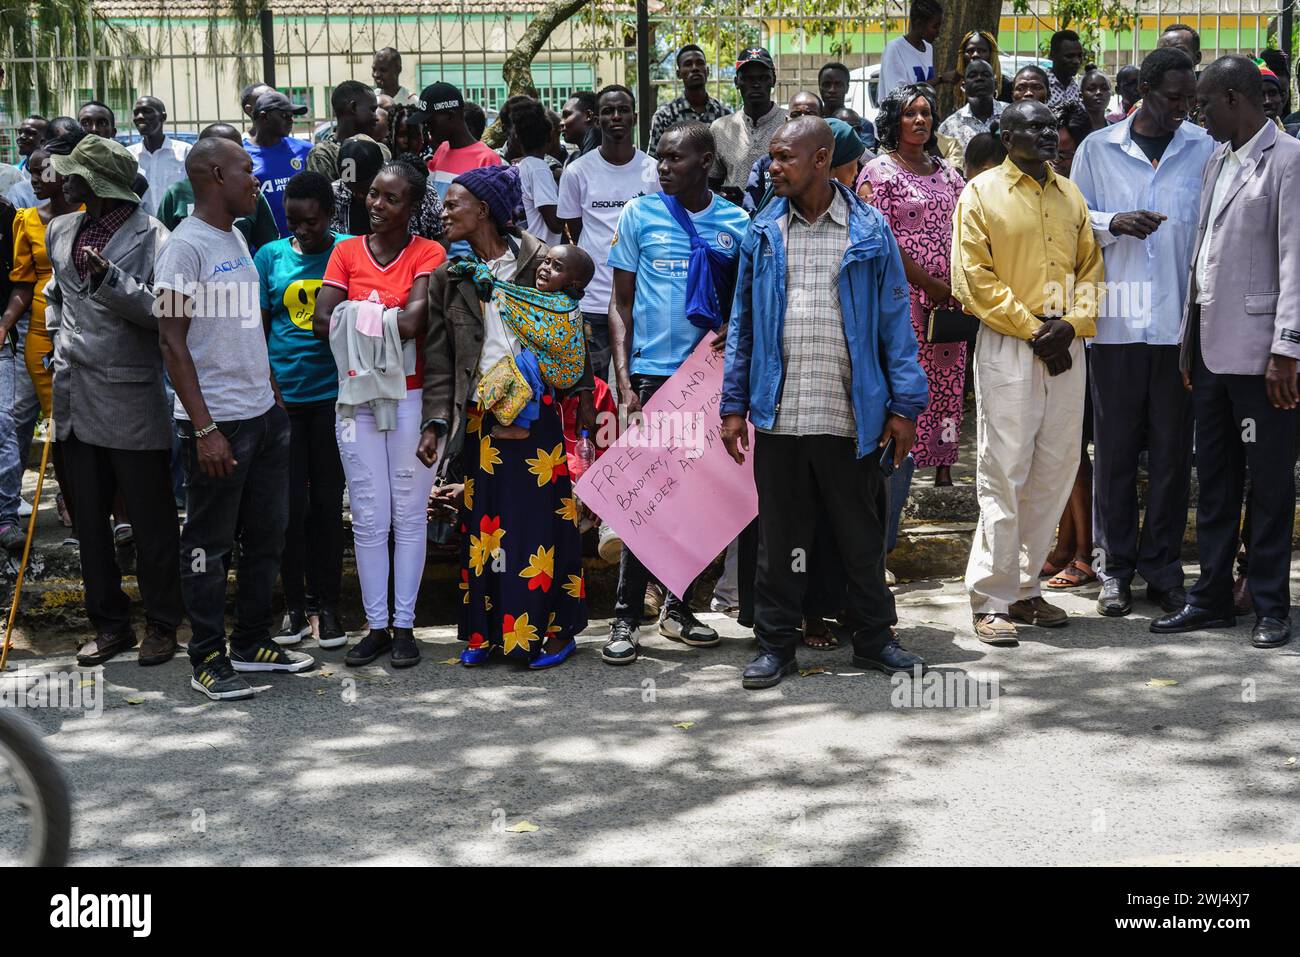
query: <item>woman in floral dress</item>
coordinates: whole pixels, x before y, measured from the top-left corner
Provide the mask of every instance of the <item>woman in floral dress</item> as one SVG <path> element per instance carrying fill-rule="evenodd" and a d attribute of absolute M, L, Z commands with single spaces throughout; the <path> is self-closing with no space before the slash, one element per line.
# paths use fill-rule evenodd
<path fill-rule="evenodd" d="M 908 85 L 887 96 L 876 122 L 882 153 L 865 167 L 859 181 L 859 194 L 883 213 L 898 241 L 910 287 L 911 316 L 918 343 L 918 357 L 929 379 L 930 403 L 918 420 L 916 444 L 912 452 L 916 468 L 936 468 L 935 485 L 951 485 L 951 465 L 956 461 L 962 413 L 966 355 L 966 343 L 926 343 L 925 334 L 929 313 L 936 307 L 955 307 L 949 285 L 953 212 L 964 183 L 960 175 L 936 154 L 937 113 L 932 90 L 926 85 Z"/>

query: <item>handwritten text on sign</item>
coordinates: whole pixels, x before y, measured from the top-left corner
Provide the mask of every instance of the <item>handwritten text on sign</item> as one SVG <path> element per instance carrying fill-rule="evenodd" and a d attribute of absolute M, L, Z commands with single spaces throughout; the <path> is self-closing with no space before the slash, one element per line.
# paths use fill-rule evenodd
<path fill-rule="evenodd" d="M 722 551 L 758 513 L 751 455 L 739 466 L 727 453 L 721 439 L 720 405 L 724 356 L 711 350 L 707 336 L 694 352 L 643 407 L 644 421 L 628 429 L 581 478 L 574 489 L 578 497 L 619 533 L 623 542 L 663 584 L 679 597 L 699 573 Z"/>

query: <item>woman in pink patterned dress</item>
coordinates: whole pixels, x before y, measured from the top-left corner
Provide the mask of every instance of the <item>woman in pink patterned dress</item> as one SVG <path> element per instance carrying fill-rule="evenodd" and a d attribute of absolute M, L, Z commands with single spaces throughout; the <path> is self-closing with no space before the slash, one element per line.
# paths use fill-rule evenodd
<path fill-rule="evenodd" d="M 883 213 L 897 239 L 910 286 L 912 323 L 918 340 L 918 356 L 930 383 L 930 404 L 918 419 L 916 444 L 912 451 L 916 468 L 936 468 L 935 485 L 951 485 L 951 465 L 956 461 L 962 412 L 966 356 L 966 343 L 926 343 L 925 330 L 930 311 L 937 307 L 956 307 L 949 285 L 953 213 L 964 182 L 956 171 L 936 154 L 937 113 L 933 90 L 925 84 L 903 86 L 886 98 L 876 122 L 881 154 L 866 165 L 859 179 L 859 194 Z"/>

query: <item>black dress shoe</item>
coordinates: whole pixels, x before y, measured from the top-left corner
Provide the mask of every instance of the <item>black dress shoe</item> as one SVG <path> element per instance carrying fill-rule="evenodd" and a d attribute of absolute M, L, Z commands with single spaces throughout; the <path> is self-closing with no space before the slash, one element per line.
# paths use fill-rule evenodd
<path fill-rule="evenodd" d="M 1236 622 L 1233 616 L 1222 616 L 1211 611 L 1186 604 L 1182 609 L 1154 620 L 1150 623 L 1149 630 L 1154 633 L 1181 633 L 1207 629 L 1235 627 Z"/>
<path fill-rule="evenodd" d="M 923 673 L 927 666 L 922 658 L 903 649 L 897 640 L 891 640 L 877 652 L 867 655 L 862 655 L 855 652 L 852 658 L 853 666 L 878 670 L 888 674 L 912 672 L 918 665 Z"/>
<path fill-rule="evenodd" d="M 785 676 L 797 670 L 797 662 L 793 657 L 787 660 L 782 659 L 773 654 L 764 652 L 758 655 L 744 670 L 742 677 L 742 688 L 754 690 L 772 687 L 780 683 Z"/>
<path fill-rule="evenodd" d="M 1252 645 L 1258 648 L 1271 648 L 1280 647 L 1288 643 L 1291 637 L 1291 627 L 1289 619 L 1281 619 L 1270 617 L 1261 617 L 1257 621 L 1252 633 L 1251 640 Z"/>
<path fill-rule="evenodd" d="M 1128 615 L 1131 610 L 1132 602 L 1130 585 L 1126 582 L 1112 578 L 1104 581 L 1097 602 L 1097 610 L 1101 615 L 1109 617 L 1122 617 Z"/>
<path fill-rule="evenodd" d="M 1166 590 L 1162 590 L 1148 585 L 1146 592 L 1147 600 L 1160 606 L 1166 614 L 1172 614 L 1182 609 L 1187 603 L 1187 596 L 1185 588 L 1179 585 Z"/>

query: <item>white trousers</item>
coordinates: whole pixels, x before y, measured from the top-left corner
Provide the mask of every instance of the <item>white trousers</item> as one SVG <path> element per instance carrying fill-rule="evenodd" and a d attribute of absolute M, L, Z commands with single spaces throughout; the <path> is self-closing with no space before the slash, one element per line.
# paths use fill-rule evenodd
<path fill-rule="evenodd" d="M 980 514 L 965 579 L 974 615 L 1007 612 L 1009 604 L 1041 594 L 1039 575 L 1052 544 L 1055 529 L 1069 499 L 1080 459 L 1086 381 L 1084 344 L 1076 338 L 1069 349 L 1073 367 L 1056 377 L 1050 376 L 1044 363 L 1036 357 L 1027 341 L 1002 335 L 981 325 L 974 350 L 978 440 L 976 484 Z"/>
<path fill-rule="evenodd" d="M 357 568 L 368 625 L 373 629 L 388 628 L 389 534 L 394 538 L 393 563 L 394 604 L 392 626 L 413 628 L 415 605 L 424 569 L 427 543 L 427 503 L 434 479 L 434 470 L 423 465 L 415 456 L 420 437 L 421 391 L 412 389 L 397 405 L 397 429 L 380 433 L 368 406 L 358 408 L 355 419 L 336 418 L 336 434 L 349 492 Z"/>

